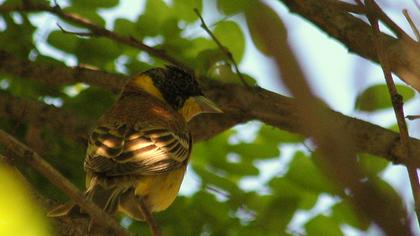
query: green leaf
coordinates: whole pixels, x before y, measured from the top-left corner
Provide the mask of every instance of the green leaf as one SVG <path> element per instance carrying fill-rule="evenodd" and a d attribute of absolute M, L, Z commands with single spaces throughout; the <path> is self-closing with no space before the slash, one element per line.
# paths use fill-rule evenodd
<path fill-rule="evenodd" d="M 40 82 L 41 81 L 23 79 L 19 77 L 16 78 L 12 76 L 13 80 L 10 80 L 10 84 L 8 88 L 8 91 L 14 95 L 21 97 L 37 100 L 41 97 L 44 96 L 56 96 L 63 95 L 56 88 L 55 86 L 50 86 L 47 84 Z"/>
<path fill-rule="evenodd" d="M 312 159 L 306 156 L 301 152 L 297 152 L 293 158 L 292 162 L 290 163 L 288 173 L 284 176 L 293 182 L 307 191 L 311 191 L 318 194 L 326 192 L 329 193 L 335 193 L 334 188 L 331 182 L 325 177 L 314 163 Z"/>
<path fill-rule="evenodd" d="M 194 44 L 190 40 L 185 38 L 181 36 L 181 30 L 178 24 L 178 19 L 171 17 L 164 21 L 161 27 L 161 32 L 164 39 L 163 44 L 158 46 L 159 48 L 165 50 L 172 55 L 176 55 L 182 61 L 185 56 L 185 51 L 189 49 Z"/>
<path fill-rule="evenodd" d="M 320 194 L 315 194 L 307 192 L 304 192 L 305 191 L 303 188 L 303 194 L 301 194 L 301 200 L 299 204 L 299 209 L 305 210 L 309 210 L 313 208 L 317 202 L 319 198 Z"/>
<path fill-rule="evenodd" d="M 115 20 L 114 25 L 114 31 L 122 35 L 131 36 L 135 37 L 136 39 L 140 34 L 140 32 L 136 26 L 137 25 L 133 22 L 123 18 L 119 18 Z"/>
<path fill-rule="evenodd" d="M 353 209 L 351 204 L 345 201 L 343 201 L 334 205 L 331 210 L 332 210 L 332 218 L 341 224 L 347 224 L 358 229 L 363 230 L 367 230 L 370 225 L 370 222 L 366 220 L 362 220 Z"/>
<path fill-rule="evenodd" d="M 217 48 L 213 41 L 209 39 L 201 37 L 191 39 L 192 47 L 188 49 L 186 55 L 195 58 L 193 59 L 198 59 L 196 58 L 198 54 L 205 50 L 211 49 L 215 49 Z"/>
<path fill-rule="evenodd" d="M 173 0 L 173 10 L 171 11 L 176 12 L 176 13 L 179 18 L 184 20 L 187 22 L 193 22 L 198 19 L 198 18 L 194 11 L 192 10 L 195 8 L 199 10 L 200 13 L 202 9 L 202 0 Z"/>
<path fill-rule="evenodd" d="M 215 65 L 211 67 L 209 71 L 205 70 L 203 71 L 208 72 L 208 73 L 211 78 L 221 81 L 225 83 L 230 83 L 242 85 L 242 82 L 239 76 L 236 72 L 237 71 L 233 71 L 233 66 L 224 62 L 225 63 L 218 63 L 216 62 L 225 61 L 227 56 L 218 49 L 213 49 L 214 54 L 213 55 L 213 61 L 207 61 L 214 64 Z M 253 78 L 249 75 L 241 72 L 241 74 L 243 78 L 247 84 L 252 86 L 257 84 L 255 79 Z"/>
<path fill-rule="evenodd" d="M 1 49 L 9 52 L 19 57 L 23 58 L 27 58 L 30 51 L 35 47 L 33 43 L 32 36 L 35 29 L 27 19 L 26 16 L 22 15 L 19 13 L 12 13 L 17 14 L 21 16 L 23 20 L 22 24 L 18 24 L 14 22 L 10 15 L 6 14 L 1 15 L 6 25 L 6 29 L 0 32 Z"/>
<path fill-rule="evenodd" d="M 404 209 L 405 208 L 402 204 L 401 197 L 400 195 L 391 184 L 384 180 L 378 177 L 373 176 L 368 179 L 373 183 L 377 185 L 383 195 L 386 196 L 388 201 L 390 201 L 390 204 L 395 204 L 395 206 L 399 205 L 400 209 Z"/>
<path fill-rule="evenodd" d="M 205 185 L 211 185 L 216 186 L 221 189 L 230 193 L 231 194 L 237 194 L 241 191 L 240 190 L 236 183 L 235 183 L 224 177 L 222 177 L 213 173 L 213 172 L 206 169 L 202 167 L 196 165 L 192 165 L 194 171 L 201 177 L 204 186 Z"/>
<path fill-rule="evenodd" d="M 360 154 L 358 155 L 359 159 L 359 162 L 361 166 L 365 172 L 370 174 L 377 175 L 383 171 L 390 163 L 386 159 L 375 156 L 368 154 Z"/>
<path fill-rule="evenodd" d="M 218 0 L 217 2 L 217 6 L 219 10 L 223 12 L 226 15 L 231 15 L 239 13 L 243 11 L 246 11 L 250 6 L 251 5 L 249 0 L 233 0 L 235 1 L 229 0 Z"/>
<path fill-rule="evenodd" d="M 242 143 L 234 145 L 229 146 L 229 152 L 233 152 L 238 154 L 242 156 L 243 158 L 244 159 L 249 160 L 262 159 L 266 159 L 276 157 L 280 154 L 280 152 L 277 146 L 278 145 L 272 145 L 264 143 L 253 142 L 251 143 Z"/>
<path fill-rule="evenodd" d="M 300 143 L 304 141 L 304 137 L 300 135 L 291 133 L 287 131 L 283 130 L 264 124 L 263 124 L 260 129 L 257 138 L 257 140 L 261 138 L 264 142 L 269 143 L 272 145 L 277 145 L 281 143 Z"/>
<path fill-rule="evenodd" d="M 161 27 L 162 35 L 167 39 L 165 43 L 167 44 L 171 44 L 177 47 L 180 47 L 179 42 L 180 44 L 179 40 L 186 40 L 188 43 L 189 45 L 189 40 L 184 39 L 180 37 L 181 30 L 178 25 L 178 19 L 174 18 L 170 17 L 172 18 L 169 18 L 164 21 L 163 22 Z M 182 41 L 183 43 L 185 42 L 183 41 Z"/>
<path fill-rule="evenodd" d="M 93 65 L 102 68 L 106 70 L 113 70 L 114 64 L 114 60 L 120 55 L 121 51 L 121 45 L 117 44 L 109 39 L 103 38 L 91 38 L 87 39 L 81 39 L 76 48 L 74 52 L 77 56 L 82 64 Z"/>
<path fill-rule="evenodd" d="M 388 129 L 395 132 L 399 133 L 399 127 L 397 123 L 395 123 L 386 128 Z"/>
<path fill-rule="evenodd" d="M 246 162 L 236 163 L 227 163 L 225 162 L 221 164 L 223 165 L 217 166 L 218 167 L 228 172 L 230 174 L 229 175 L 241 177 L 246 176 L 255 176 L 259 174 L 259 170 L 251 163 Z"/>
<path fill-rule="evenodd" d="M 213 32 L 215 36 L 219 39 L 223 46 L 227 48 L 232 54 L 237 63 L 240 63 L 244 53 L 245 47 L 245 40 L 244 35 L 241 29 L 238 24 L 232 21 L 222 21 L 216 25 L 216 27 Z"/>
<path fill-rule="evenodd" d="M 286 231 L 287 226 L 298 208 L 299 199 L 294 197 L 280 195 L 278 196 L 272 196 L 269 203 L 265 209 L 262 209 L 258 212 L 256 222 L 256 226 L 263 228 L 268 231 L 281 232 Z"/>
<path fill-rule="evenodd" d="M 286 177 L 277 177 L 269 181 L 269 186 L 273 191 L 275 196 L 281 196 L 287 198 L 295 198 L 299 205 L 299 208 L 306 209 L 310 209 L 314 206 L 318 199 L 319 193 L 309 192 L 302 186 L 295 184 L 293 180 L 291 180 Z"/>
<path fill-rule="evenodd" d="M 47 41 L 50 45 L 56 48 L 64 51 L 68 53 L 73 53 L 75 48 L 76 48 L 79 40 L 80 39 L 76 36 L 71 34 L 67 34 L 61 31 L 54 31 L 49 34 Z"/>
<path fill-rule="evenodd" d="M 125 65 L 129 72 L 129 74 L 139 73 L 147 70 L 153 68 L 153 66 L 151 65 L 138 60 L 135 58 L 131 58 L 133 59 L 129 59 Z"/>
<path fill-rule="evenodd" d="M 211 48 L 213 49 L 205 49 L 199 52 L 197 56 L 196 55 L 196 60 L 200 62 L 196 67 L 199 67 L 198 70 L 204 73 L 207 73 L 211 68 L 213 69 L 217 66 L 213 67 L 217 62 L 219 62 L 225 60 L 225 54 L 222 53 L 220 49 L 216 48 Z"/>
<path fill-rule="evenodd" d="M 223 220 L 223 219 L 228 220 L 228 215 L 226 214 L 228 210 L 227 207 L 222 204 L 216 200 L 215 196 L 207 192 L 203 191 L 200 191 L 196 193 L 195 199 L 197 202 L 196 204 L 205 212 L 208 214 L 205 214 L 211 218 L 224 221 Z M 216 205 L 219 207 L 214 207 Z"/>
<path fill-rule="evenodd" d="M 231 65 L 223 63 L 224 64 L 221 63 L 216 65 L 208 72 L 211 74 L 211 77 L 217 80 L 221 81 L 225 83 L 237 83 L 239 80 L 239 78 L 237 74 L 233 71 Z M 219 54 L 222 60 L 226 60 L 226 56 L 222 53 L 220 54 Z"/>
<path fill-rule="evenodd" d="M 63 106 L 64 109 L 68 109 L 70 110 L 77 111 L 78 115 L 79 115 L 91 118 L 97 118 L 107 110 L 115 100 L 115 96 L 109 91 L 105 91 L 105 90 L 93 87 L 84 90 L 80 92 L 77 96 L 73 97 L 69 97 L 65 98 Z"/>
<path fill-rule="evenodd" d="M 339 236 L 343 234 L 340 228 L 340 225 L 333 219 L 329 217 L 322 215 L 318 215 L 305 224 L 305 226 L 306 232 L 308 236 L 329 235 Z"/>
<path fill-rule="evenodd" d="M 113 7 L 119 4 L 119 0 L 103 0 L 95 1 L 77 0 L 72 0 L 72 5 L 82 8 L 90 9 L 99 8 L 108 8 Z"/>
<path fill-rule="evenodd" d="M 383 109 L 391 108 L 392 106 L 391 99 L 388 90 L 387 86 L 384 84 L 380 84 L 378 85 L 374 85 L 366 89 L 360 94 L 358 96 L 356 100 L 355 109 L 362 111 L 370 112 Z M 403 96 L 405 102 L 414 97 L 416 93 L 412 89 L 406 86 L 402 85 L 396 85 L 399 94 Z"/>
<path fill-rule="evenodd" d="M 37 55 L 35 61 L 41 63 L 49 64 L 59 66 L 65 66 L 64 62 L 61 61 L 54 58 L 42 55 Z"/>
<path fill-rule="evenodd" d="M 143 14 L 139 16 L 137 23 L 137 27 L 143 36 L 156 36 L 162 33 L 161 28 L 163 24 L 168 18 L 172 16 L 172 12 L 170 8 L 166 5 L 164 1 L 160 0 L 148 0 L 146 4 L 145 10 Z"/>
<path fill-rule="evenodd" d="M 215 159 L 226 160 L 226 156 L 228 152 L 228 144 L 227 139 L 231 136 L 233 132 L 232 130 L 228 130 L 205 142 L 199 143 L 194 145 L 193 151 L 191 157 L 192 164 L 198 165 L 204 168 L 206 166 Z"/>

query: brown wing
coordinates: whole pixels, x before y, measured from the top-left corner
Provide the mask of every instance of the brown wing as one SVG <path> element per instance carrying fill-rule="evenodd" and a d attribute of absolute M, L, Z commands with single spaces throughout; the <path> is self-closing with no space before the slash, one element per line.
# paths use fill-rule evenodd
<path fill-rule="evenodd" d="M 96 173 L 100 173 L 106 176 L 118 176 L 132 174 L 149 175 L 153 175 L 167 172 L 180 167 L 189 158 L 191 147 L 191 135 L 186 131 L 183 133 L 176 133 L 164 127 L 130 128 L 125 125 L 121 125 L 113 127 L 101 126 L 96 128 L 89 137 L 89 145 L 86 159 L 84 165 L 86 170 Z"/>

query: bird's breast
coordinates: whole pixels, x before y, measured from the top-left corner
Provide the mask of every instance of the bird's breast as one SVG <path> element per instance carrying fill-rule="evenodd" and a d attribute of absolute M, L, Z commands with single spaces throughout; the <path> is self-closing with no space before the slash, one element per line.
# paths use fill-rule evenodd
<path fill-rule="evenodd" d="M 165 174 L 161 175 L 149 176 L 145 176 L 140 179 L 136 187 L 135 194 L 138 196 L 142 196 L 147 205 L 152 212 L 157 212 L 162 211 L 166 209 L 172 204 L 176 197 L 179 191 L 184 175 L 186 168 L 186 164 L 180 168 Z"/>

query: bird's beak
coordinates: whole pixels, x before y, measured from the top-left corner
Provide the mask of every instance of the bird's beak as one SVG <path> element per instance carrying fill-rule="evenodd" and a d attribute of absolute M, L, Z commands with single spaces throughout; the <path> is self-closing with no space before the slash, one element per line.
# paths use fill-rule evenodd
<path fill-rule="evenodd" d="M 180 110 L 180 112 L 183 116 L 184 118 L 187 122 L 197 115 L 203 113 L 223 113 L 223 111 L 215 105 L 212 101 L 208 99 L 203 96 L 194 96 L 196 97 L 191 97 L 186 100 L 183 106 Z"/>

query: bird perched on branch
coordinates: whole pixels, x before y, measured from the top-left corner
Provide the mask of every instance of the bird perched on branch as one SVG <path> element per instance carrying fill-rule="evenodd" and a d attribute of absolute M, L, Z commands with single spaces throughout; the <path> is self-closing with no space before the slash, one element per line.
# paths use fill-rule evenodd
<path fill-rule="evenodd" d="M 119 98 L 112 108 L 101 117 L 96 127 L 90 135 L 84 167 L 86 174 L 86 196 L 110 214 L 114 214 L 118 211 L 123 212 L 137 220 L 144 220 L 144 213 L 139 205 L 142 200 L 150 212 L 156 212 L 164 210 L 170 206 L 175 199 L 181 185 L 191 152 L 192 144 L 191 136 L 186 123 L 199 113 L 217 113 L 222 112 L 215 104 L 203 96 L 198 84 L 193 76 L 174 66 L 168 66 L 164 68 L 155 68 L 133 77 L 126 85 Z M 49 217 L 61 216 L 80 209 L 73 203 L 69 202 L 58 207 L 49 212 Z"/>

